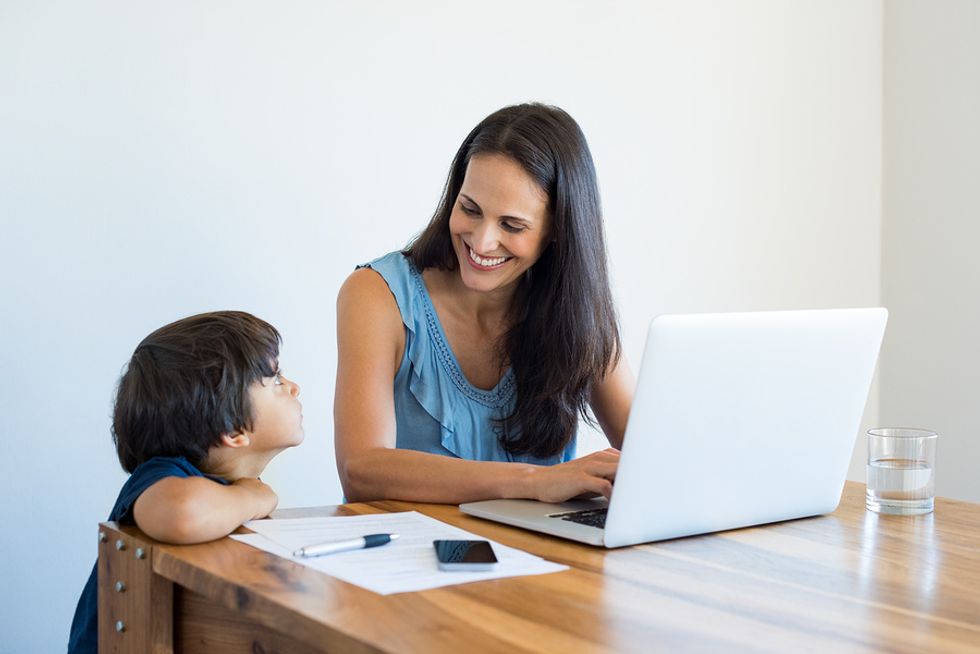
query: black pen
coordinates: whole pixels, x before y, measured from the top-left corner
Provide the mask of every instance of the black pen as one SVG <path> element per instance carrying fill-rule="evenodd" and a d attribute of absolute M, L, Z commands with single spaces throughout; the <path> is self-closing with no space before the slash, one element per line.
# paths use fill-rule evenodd
<path fill-rule="evenodd" d="M 307 546 L 293 552 L 293 557 L 315 557 L 352 550 L 376 547 L 386 544 L 398 538 L 398 534 L 371 534 L 362 537 Z"/>

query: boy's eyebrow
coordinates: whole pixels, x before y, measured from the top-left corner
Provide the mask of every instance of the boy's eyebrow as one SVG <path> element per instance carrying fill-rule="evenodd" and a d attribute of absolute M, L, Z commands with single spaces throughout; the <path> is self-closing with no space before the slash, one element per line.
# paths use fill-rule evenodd
<path fill-rule="evenodd" d="M 501 218 L 513 220 L 521 222 L 529 225 L 534 224 L 532 220 L 518 216 L 507 215 L 503 215 Z M 474 205 L 482 212 L 482 208 L 480 207 L 479 203 L 469 196 L 464 193 L 460 192 L 459 195 Z"/>

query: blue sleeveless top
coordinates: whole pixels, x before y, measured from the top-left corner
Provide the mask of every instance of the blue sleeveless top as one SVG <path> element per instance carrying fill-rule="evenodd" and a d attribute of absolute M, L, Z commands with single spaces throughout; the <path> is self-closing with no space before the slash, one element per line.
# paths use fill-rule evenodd
<path fill-rule="evenodd" d="M 405 351 L 394 381 L 394 400 L 397 429 L 396 447 L 479 461 L 511 461 L 550 465 L 571 460 L 575 456 L 576 440 L 574 435 L 563 451 L 551 457 L 539 458 L 527 454 L 519 455 L 510 454 L 500 444 L 494 419 L 509 416 L 514 407 L 516 386 L 512 370 L 508 369 L 496 386 L 489 390 L 477 388 L 466 379 L 449 345 L 421 275 L 401 252 L 396 251 L 361 266 L 371 268 L 382 276 L 396 300 L 405 329 Z"/>

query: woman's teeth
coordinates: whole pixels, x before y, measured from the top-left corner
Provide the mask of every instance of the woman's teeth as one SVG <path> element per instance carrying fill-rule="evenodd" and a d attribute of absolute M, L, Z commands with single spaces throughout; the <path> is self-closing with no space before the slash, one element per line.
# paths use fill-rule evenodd
<path fill-rule="evenodd" d="M 499 265 L 508 259 L 508 257 L 485 258 L 478 255 L 474 252 L 472 248 L 467 247 L 468 252 L 471 259 L 478 264 L 485 267 L 491 267 Z"/>

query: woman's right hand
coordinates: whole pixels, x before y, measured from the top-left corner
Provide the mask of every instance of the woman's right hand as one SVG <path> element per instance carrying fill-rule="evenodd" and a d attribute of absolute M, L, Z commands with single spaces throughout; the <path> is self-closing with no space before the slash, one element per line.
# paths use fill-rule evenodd
<path fill-rule="evenodd" d="M 610 499 L 620 456 L 620 451 L 611 447 L 568 462 L 556 465 L 535 467 L 531 480 L 531 497 L 543 502 L 560 503 L 581 495 L 596 494 Z"/>

